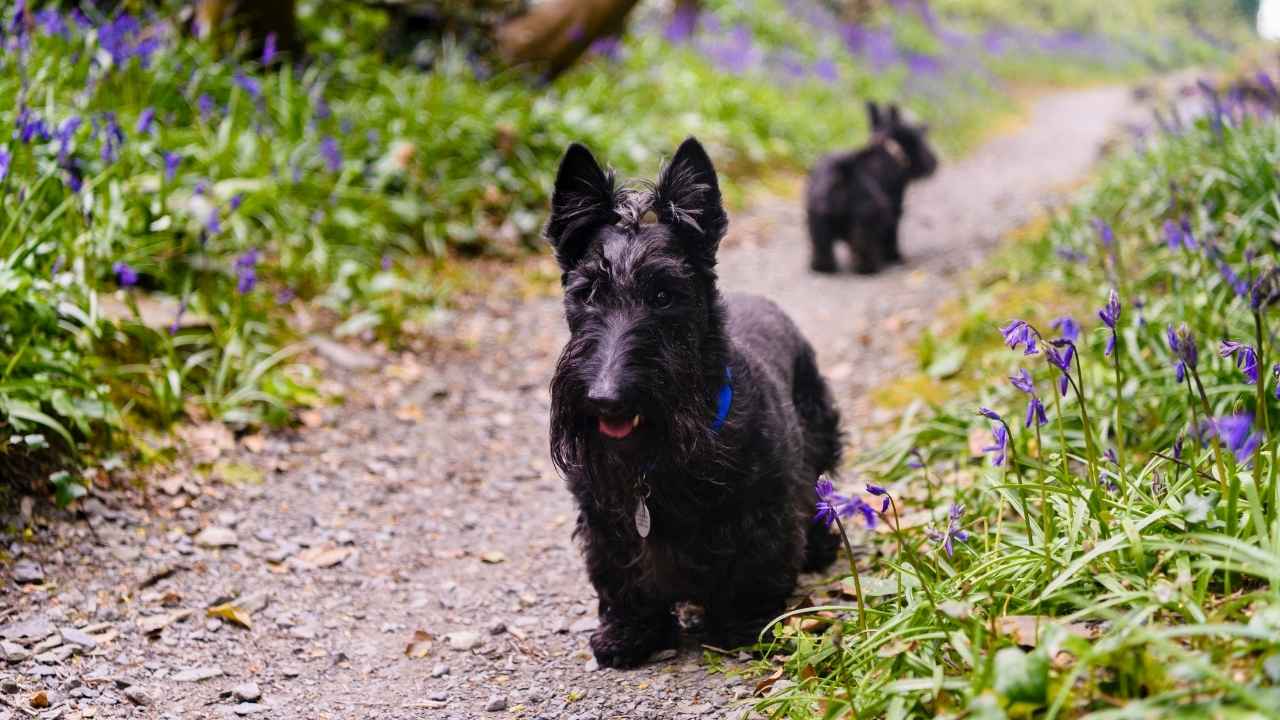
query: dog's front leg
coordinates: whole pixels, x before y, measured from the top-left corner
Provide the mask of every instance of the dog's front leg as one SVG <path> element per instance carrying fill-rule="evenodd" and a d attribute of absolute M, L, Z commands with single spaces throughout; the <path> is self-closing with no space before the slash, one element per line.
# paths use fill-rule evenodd
<path fill-rule="evenodd" d="M 585 543 L 588 573 L 599 598 L 599 627 L 590 638 L 590 645 L 599 666 L 616 668 L 633 667 L 641 664 L 656 651 L 676 646 L 678 638 L 678 629 L 670 601 L 657 595 L 643 585 L 643 573 L 635 567 L 623 567 L 618 560 L 634 556 L 634 549 L 615 547 L 604 538 L 596 537 Z"/>

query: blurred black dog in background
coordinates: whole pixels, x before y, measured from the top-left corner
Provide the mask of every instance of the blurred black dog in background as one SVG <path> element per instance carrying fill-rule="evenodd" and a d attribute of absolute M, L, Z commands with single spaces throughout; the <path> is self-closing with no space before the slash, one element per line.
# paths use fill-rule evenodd
<path fill-rule="evenodd" d="M 600 665 L 619 667 L 641 664 L 652 652 L 676 645 L 679 630 L 672 608 L 679 601 L 702 605 L 709 641 L 726 648 L 753 642 L 767 621 L 783 610 L 801 570 L 824 568 L 834 558 L 836 538 L 813 520 L 818 476 L 837 467 L 841 447 L 838 413 L 816 365 L 813 350 L 787 316 L 770 301 L 755 296 L 720 296 L 715 273 L 717 247 L 728 226 L 715 169 L 701 144 L 689 138 L 653 183 L 618 186 L 583 145 L 570 145 L 558 170 L 546 236 L 563 271 L 564 306 L 570 333 L 551 384 L 550 451 L 580 509 L 575 535 L 582 543 L 589 576 L 598 594 L 600 626 L 589 642 Z"/>
<path fill-rule="evenodd" d="M 808 227 L 813 248 L 811 270 L 829 274 L 838 270 L 833 246 L 838 239 L 849 243 L 855 255 L 855 272 L 876 273 L 885 263 L 901 261 L 898 233 L 907 183 L 929 176 L 937 168 L 937 160 L 926 140 L 927 127 L 906 124 L 896 105 L 890 105 L 886 115 L 874 102 L 867 102 L 872 132 L 871 140 L 862 149 L 829 155 L 818 161 L 809 174 L 806 198 Z"/>

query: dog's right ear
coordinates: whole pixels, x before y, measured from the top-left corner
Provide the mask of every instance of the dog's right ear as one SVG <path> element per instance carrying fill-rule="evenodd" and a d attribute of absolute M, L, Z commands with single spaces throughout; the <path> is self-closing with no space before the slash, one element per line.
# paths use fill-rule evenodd
<path fill-rule="evenodd" d="M 871 130 L 874 132 L 880 130 L 883 126 L 884 120 L 879 106 L 873 100 L 869 100 L 865 103 Z"/>
<path fill-rule="evenodd" d="M 565 271 L 570 270 L 581 260 L 593 231 L 601 226 L 618 222 L 618 215 L 615 209 L 615 191 L 613 174 L 602 169 L 590 151 L 580 143 L 573 143 L 568 148 L 559 166 L 551 202 L 551 213 L 544 235 L 554 250 L 558 262 Z"/>

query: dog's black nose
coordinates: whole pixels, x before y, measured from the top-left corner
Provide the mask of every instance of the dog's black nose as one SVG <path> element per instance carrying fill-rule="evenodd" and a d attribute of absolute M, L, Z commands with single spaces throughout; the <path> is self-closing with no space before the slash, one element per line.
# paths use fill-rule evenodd
<path fill-rule="evenodd" d="M 619 417 L 627 414 L 627 408 L 622 394 L 617 385 L 608 379 L 603 378 L 598 380 L 589 388 L 586 399 L 589 408 L 594 414 L 604 417 Z"/>

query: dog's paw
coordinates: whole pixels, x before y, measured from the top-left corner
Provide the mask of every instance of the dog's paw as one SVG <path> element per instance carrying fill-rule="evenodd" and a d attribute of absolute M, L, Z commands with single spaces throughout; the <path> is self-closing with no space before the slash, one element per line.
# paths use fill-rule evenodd
<path fill-rule="evenodd" d="M 671 633 L 652 628 L 640 628 L 617 625 L 604 625 L 591 636 L 590 645 L 597 662 L 601 667 L 618 668 L 629 668 L 641 665 L 656 651 L 673 646 L 675 640 Z"/>
<path fill-rule="evenodd" d="M 838 268 L 836 261 L 834 259 L 818 258 L 811 260 L 810 266 L 811 270 L 817 273 L 830 274 L 837 272 Z"/>

